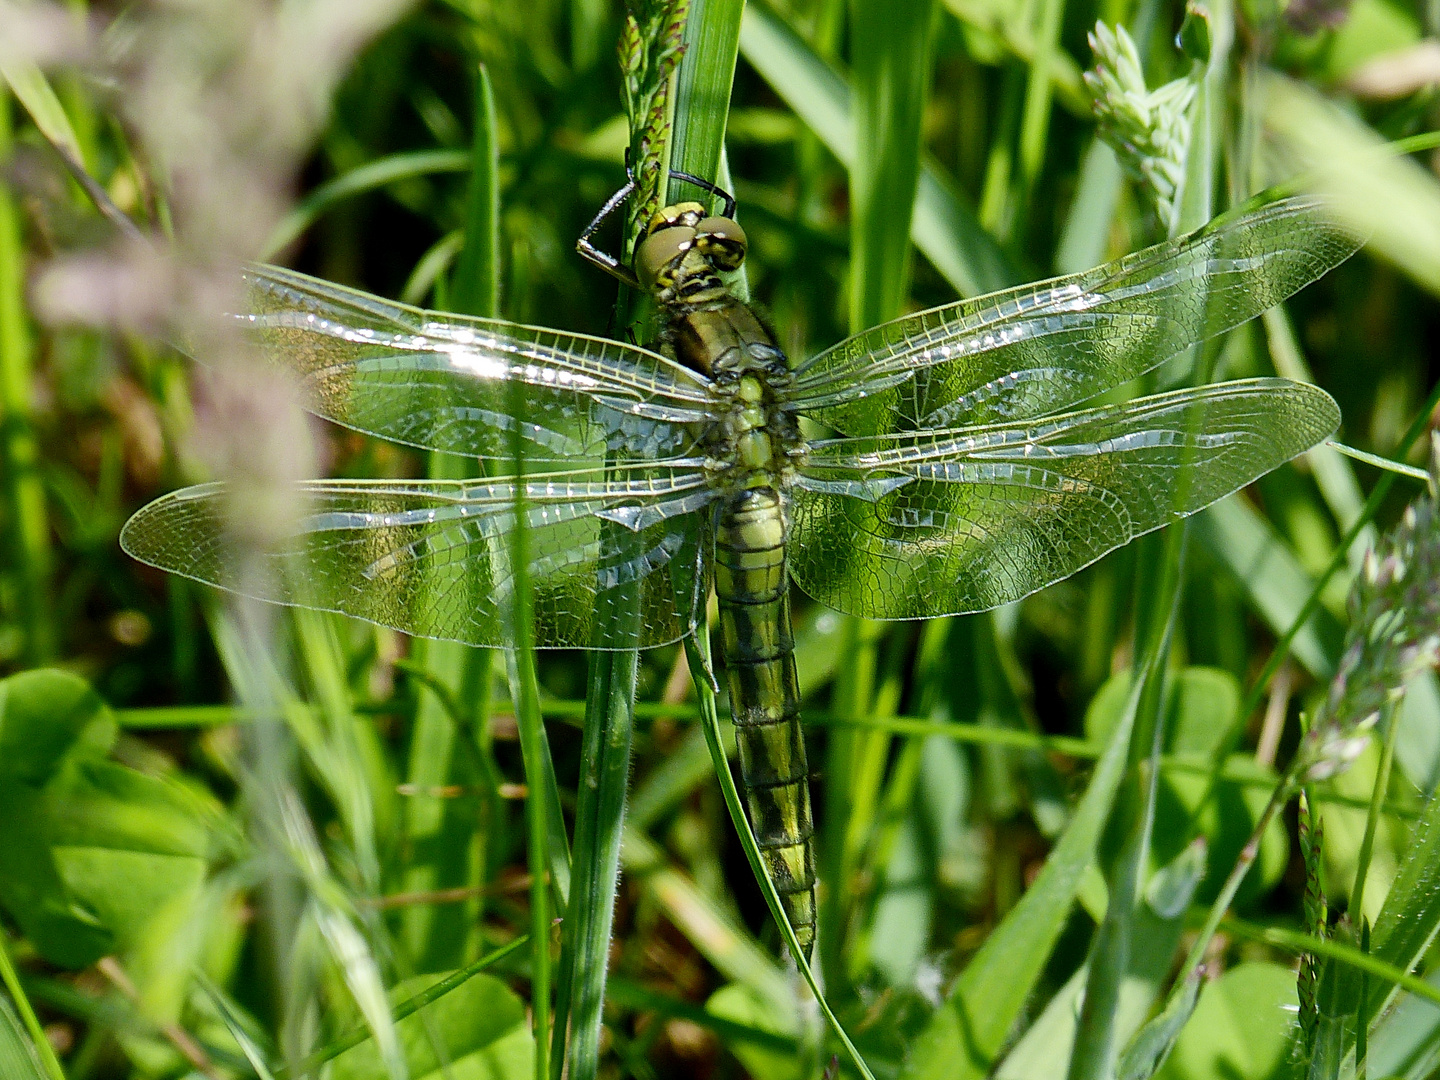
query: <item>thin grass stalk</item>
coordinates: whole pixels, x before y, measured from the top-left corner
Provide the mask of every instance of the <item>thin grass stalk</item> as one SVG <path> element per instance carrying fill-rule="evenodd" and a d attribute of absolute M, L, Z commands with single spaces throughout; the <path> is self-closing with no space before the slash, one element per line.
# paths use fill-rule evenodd
<path fill-rule="evenodd" d="M 864 1080 L 875 1080 L 874 1076 L 826 1000 L 807 958 L 788 920 L 779 894 L 770 878 L 731 772 L 726 752 L 713 689 L 713 665 L 710 653 L 708 623 L 702 616 L 701 623 L 684 641 L 701 712 L 701 722 L 724 800 L 744 851 L 770 911 L 780 930 L 804 980 L 810 989 L 824 1017 Z"/>
<path fill-rule="evenodd" d="M 1399 724 L 1398 709 L 1392 705 L 1385 707 L 1383 721 L 1385 728 L 1381 759 L 1377 772 L 1361 845 L 1357 857 L 1357 866 L 1348 906 L 1357 920 L 1365 919 L 1363 904 L 1367 879 L 1373 856 L 1374 842 L 1384 801 L 1387 795 L 1393 767 Z"/>
<path fill-rule="evenodd" d="M 39 472 L 40 452 L 31 426 L 32 348 L 25 311 L 22 230 L 19 208 L 7 185 L 0 183 L 0 447 L 12 516 L 11 541 L 15 546 L 20 578 L 19 620 L 25 627 L 25 657 L 32 666 L 46 663 L 54 657 L 57 643 L 50 590 L 52 559 L 44 486 Z M 10 93 L 0 88 L 0 165 L 9 161 L 13 148 Z"/>
<path fill-rule="evenodd" d="M 910 229 L 920 169 L 922 117 L 929 83 L 936 10 L 935 0 L 853 0 L 850 6 L 853 80 L 853 137 L 856 150 L 850 169 L 851 215 L 850 329 L 854 333 L 898 316 L 908 295 L 911 253 Z M 859 861 L 860 840 L 874 825 L 870 819 L 889 744 L 888 733 L 856 730 L 833 740 L 829 750 L 824 861 L 829 874 L 821 916 L 821 952 L 832 981 L 847 971 L 846 938 L 850 913 L 860 898 L 851 893 Z M 835 695 L 841 709 L 859 720 L 870 713 L 880 628 L 851 616 L 845 620 L 845 646 Z"/>
<path fill-rule="evenodd" d="M 640 591 L 632 587 L 624 598 L 615 597 L 608 620 L 596 627 L 596 650 L 591 653 L 575 823 L 574 878 L 566 913 L 552 1050 L 553 1080 L 563 1076 L 591 1078 L 598 1072 L 606 978 L 624 828 L 638 660 L 636 649 L 617 649 L 615 644 L 640 638 Z M 739 7 L 711 2 L 674 5 L 654 42 L 636 41 L 633 47 L 650 48 L 656 84 L 648 113 L 631 115 L 631 146 L 645 149 L 637 158 L 639 175 L 646 175 L 652 158 L 659 162 L 657 203 L 669 202 L 667 175 L 675 153 L 675 131 L 688 130 L 692 158 L 678 168 L 705 178 L 713 177 L 719 157 L 738 41 Z M 635 544 L 635 535 L 608 521 L 601 526 L 601 548 L 618 553 Z M 623 251 L 632 251 L 644 222 L 642 215 L 629 214 Z M 678 33 L 687 44 L 684 62 L 673 72 L 666 67 L 676 59 L 672 39 Z M 663 104 L 663 123 L 653 114 Z M 699 108 L 691 94 L 705 103 Z"/>
<path fill-rule="evenodd" d="M 509 387 L 511 414 L 516 417 L 511 440 L 515 501 L 515 521 L 509 554 L 513 597 L 513 647 L 510 666 L 512 699 L 514 703 L 528 790 L 525 802 L 528 866 L 530 874 L 531 1006 L 536 1080 L 549 1080 L 549 1045 L 551 1017 L 551 857 L 550 816 L 547 799 L 554 776 L 540 710 L 538 686 L 533 650 L 533 603 L 530 588 L 524 450 L 522 435 L 524 411 L 523 385 L 513 381 Z"/>
<path fill-rule="evenodd" d="M 849 841 L 851 817 L 855 810 L 853 796 L 858 772 L 868 743 L 884 735 L 866 727 L 874 687 L 878 639 L 883 630 L 880 624 L 852 616 L 842 616 L 841 641 L 833 698 L 835 712 L 849 721 L 842 730 L 830 733 L 826 746 L 825 816 L 819 832 L 821 879 L 824 883 L 818 911 L 819 953 L 832 990 L 847 969 L 846 928 L 853 901 L 850 890 L 854 875 Z"/>
<path fill-rule="evenodd" d="M 65 1074 L 24 990 L 12 961 L 7 944 L 7 934 L 0 929 L 0 981 L 6 988 L 18 1011 L 41 1063 L 52 1080 L 66 1080 Z"/>
<path fill-rule="evenodd" d="M 1258 925 L 1239 918 L 1230 917 L 1223 920 L 1221 927 L 1227 934 L 1270 945 L 1297 955 L 1311 953 L 1328 960 L 1334 960 L 1366 973 L 1440 1007 L 1440 988 L 1423 978 L 1356 948 L 1328 938 L 1322 938 L 1283 927 Z"/>
<path fill-rule="evenodd" d="M 890 634 L 880 661 L 880 677 L 871 694 L 869 708 L 857 717 L 852 770 L 843 791 L 848 801 L 841 861 L 842 873 L 836 891 L 843 937 L 838 941 L 846 955 L 845 978 L 853 983 L 862 977 L 869 961 L 864 941 L 852 939 L 866 924 L 857 918 L 883 877 L 885 864 L 876 861 L 881 847 L 877 834 L 886 818 L 884 811 L 878 813 L 894 736 L 870 723 L 895 713 L 902 688 L 902 664 L 909 637 L 906 633 Z M 900 783 L 899 776 L 892 773 L 891 785 Z M 879 630 L 872 622 L 867 628 Z"/>
<path fill-rule="evenodd" d="M 576 805 L 572 887 L 566 913 L 552 1050 L 552 1080 L 559 1080 L 562 1070 L 572 1077 L 593 1077 L 598 1073 L 606 978 L 624 825 L 633 725 L 633 711 L 638 655 L 635 649 L 593 652 Z M 600 627 L 601 635 L 623 632 L 626 627 Z M 625 614 L 638 623 L 638 604 Z"/>
<path fill-rule="evenodd" d="M 1166 732 L 1164 702 L 1165 672 L 1181 604 L 1187 533 L 1179 527 L 1171 531 L 1177 538 L 1165 545 L 1163 595 L 1169 595 L 1170 607 L 1166 621 L 1135 676 L 1140 685 L 1138 713 L 1149 713 L 1151 744 L 1145 764 L 1143 806 L 1116 861 L 1105 917 L 1091 945 L 1089 971 L 1069 1069 L 1070 1080 L 1105 1080 L 1115 1074 L 1121 1051 L 1117 1029 L 1122 984 L 1130 967 L 1131 941 L 1137 907 L 1141 902 L 1149 872 L 1151 838 L 1156 818 L 1161 759 Z"/>

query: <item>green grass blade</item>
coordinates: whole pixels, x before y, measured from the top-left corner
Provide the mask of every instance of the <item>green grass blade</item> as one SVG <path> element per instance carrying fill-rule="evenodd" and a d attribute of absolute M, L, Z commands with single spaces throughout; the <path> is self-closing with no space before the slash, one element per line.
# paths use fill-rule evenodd
<path fill-rule="evenodd" d="M 1034 882 L 988 938 L 957 981 L 944 1005 L 934 1014 L 916 1041 L 901 1074 L 902 1080 L 978 1080 L 989 1073 L 1060 935 L 1082 877 L 1091 861 L 1126 768 L 1131 735 L 1139 703 L 1138 683 L 1111 734 L 1085 793 L 1069 823 Z"/>
<path fill-rule="evenodd" d="M 856 332 L 899 316 L 909 291 L 910 232 L 920 165 L 922 119 L 931 72 L 932 37 L 937 15 L 935 0 L 861 0 L 851 5 L 853 80 L 849 138 L 855 148 L 850 164 L 850 330 Z M 874 812 L 891 737 L 885 732 L 858 729 L 833 733 L 828 752 L 824 866 L 827 882 L 821 949 L 831 984 L 837 986 L 860 958 L 849 953 L 847 937 L 861 855 L 874 823 Z M 881 627 L 847 616 L 836 694 L 839 710 L 858 719 L 870 715 Z"/>
<path fill-rule="evenodd" d="M 717 182 L 739 43 L 743 0 L 690 0 L 689 13 L 683 37 L 686 52 L 677 72 L 675 117 L 671 138 L 671 168 Z"/>
<path fill-rule="evenodd" d="M 852 121 L 855 152 L 850 169 L 851 216 L 850 327 L 853 334 L 900 315 L 909 289 L 910 232 L 920 164 L 922 122 L 929 83 L 937 0 L 857 0 L 852 5 Z"/>
<path fill-rule="evenodd" d="M 551 795 L 558 802 L 558 790 L 539 705 L 539 693 L 532 642 L 533 610 L 528 571 L 529 564 L 523 483 L 517 482 L 514 514 L 518 524 L 513 533 L 510 555 L 514 595 L 514 648 L 507 653 L 512 695 L 519 732 L 527 786 L 525 809 L 528 867 L 530 875 L 531 997 L 532 1029 L 535 1036 L 535 1080 L 549 1080 L 549 1040 L 552 1002 L 551 903 L 553 860 Z M 513 462 L 517 478 L 524 475 L 523 455 L 517 423 Z M 519 385 L 511 385 L 515 415 L 524 416 Z"/>
<path fill-rule="evenodd" d="M 1022 205 L 1028 206 L 1043 167 L 1045 150 L 1049 130 L 1054 82 L 1052 70 L 1061 51 L 1058 40 L 1065 7 L 1065 0 L 1042 0 L 1035 21 L 1037 29 L 1028 74 L 1018 147 L 1019 183 Z"/>
<path fill-rule="evenodd" d="M 847 169 L 855 163 L 856 150 L 850 88 L 846 81 L 808 47 L 778 16 L 756 3 L 747 7 L 739 44 L 746 60 L 822 141 Z M 967 207 L 951 180 L 932 162 L 924 161 L 918 182 L 911 226 L 912 239 L 918 248 L 961 295 L 973 295 L 993 291 L 1020 279 L 995 241 L 980 225 L 972 208 Z"/>
<path fill-rule="evenodd" d="M 295 241 L 325 212 L 343 200 L 408 179 L 440 173 L 468 172 L 472 164 L 471 152 L 463 150 L 431 149 L 396 154 L 374 160 L 320 185 L 294 206 L 269 235 L 263 247 L 262 257 L 271 258 Z"/>
<path fill-rule="evenodd" d="M 42 1071 L 39 1059 L 8 1001 L 0 996 L 0 1074 L 12 1080 L 46 1080 L 46 1074 Z M 56 1080 L 55 1074 L 51 1074 L 51 1080 Z"/>
<path fill-rule="evenodd" d="M 557 1002 L 552 1065 L 553 1079 L 560 1080 L 562 1060 L 569 1076 L 594 1076 L 598 1072 L 606 977 L 621 852 L 630 761 L 637 654 L 634 650 L 606 650 L 591 653 L 588 704 L 581 751 L 581 771 L 577 788 L 571 893 L 566 913 Z M 565 1028 L 569 1030 L 569 1048 L 562 1054 Z M 627 615 L 638 617 L 638 606 Z"/>
<path fill-rule="evenodd" d="M 499 170 L 499 139 L 494 91 L 488 70 L 482 63 L 477 70 L 474 94 L 473 129 L 463 234 L 464 243 L 456 262 L 450 288 L 450 299 L 453 311 L 491 318 L 499 317 L 501 184 Z"/>
<path fill-rule="evenodd" d="M 19 620 L 25 627 L 24 655 L 31 664 L 43 664 L 55 656 L 57 633 L 52 618 L 55 609 L 50 596 L 53 560 L 44 486 L 39 472 L 40 452 L 32 426 L 33 347 L 25 307 L 25 277 L 20 210 L 8 184 L 0 184 L 0 430 L 3 434 L 0 451 L 10 518 L 7 531 L 16 551 L 21 593 L 17 600 Z M 0 163 L 9 161 L 14 147 L 9 95 L 0 90 Z"/>
<path fill-rule="evenodd" d="M 0 1021 L 5 1026 L 5 1034 L 0 1037 L 0 1064 L 5 1064 L 7 1056 L 11 1061 L 3 1075 L 8 1078 L 12 1075 L 10 1068 L 15 1061 L 22 1061 L 30 1070 L 35 1070 L 37 1058 L 45 1073 L 34 1071 L 33 1075 L 46 1077 L 50 1080 L 65 1080 L 65 1074 L 21 985 L 10 955 L 6 934 L 0 930 L 0 980 L 18 1009 L 29 1037 L 29 1046 L 4 998 L 0 998 L 0 1005 L 5 1005 L 5 1015 Z M 20 1080 L 25 1073 L 15 1071 L 16 1080 Z"/>
<path fill-rule="evenodd" d="M 41 70 L 29 61 L 15 59 L 0 64 L 0 73 L 44 137 L 58 150 L 70 157 L 75 164 L 83 167 L 85 158 L 79 139 L 59 98 Z"/>

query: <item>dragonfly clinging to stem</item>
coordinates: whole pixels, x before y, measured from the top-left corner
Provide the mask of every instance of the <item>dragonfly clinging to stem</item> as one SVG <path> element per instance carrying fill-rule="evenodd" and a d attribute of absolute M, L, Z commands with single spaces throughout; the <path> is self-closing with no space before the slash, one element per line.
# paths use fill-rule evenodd
<path fill-rule="evenodd" d="M 683 202 L 655 213 L 629 267 L 608 256 L 592 259 L 655 297 L 661 330 L 653 348 L 537 327 L 419 310 L 269 265 L 246 271 L 248 310 L 236 316 L 271 360 L 298 377 L 317 416 L 405 445 L 522 467 L 509 476 L 462 480 L 315 480 L 298 485 L 305 507 L 284 544 L 259 554 L 271 572 L 238 576 L 224 485 L 207 483 L 162 496 L 128 521 L 121 543 L 136 558 L 193 579 L 276 602 L 345 613 L 415 635 L 503 648 L 513 640 L 512 534 L 523 524 L 537 647 L 629 648 L 665 645 L 697 630 L 712 586 L 750 820 L 790 922 L 807 953 L 814 939 L 816 878 L 806 760 L 790 624 L 790 582 L 838 611 L 879 619 L 915 619 L 981 611 L 1025 596 L 1075 572 L 1113 549 L 1230 494 L 1327 437 L 1340 421 L 1336 404 L 1318 387 L 1275 378 L 1218 383 L 1099 405 L 1092 401 L 1276 304 L 1348 257 L 1360 244 L 1311 198 L 1293 197 L 1240 209 L 1197 232 L 1090 271 L 910 315 L 856 335 L 792 367 L 754 311 L 727 291 L 721 274 L 742 264 L 747 242 L 728 200 L 720 214 Z M 835 434 L 803 438 L 800 416 Z"/>

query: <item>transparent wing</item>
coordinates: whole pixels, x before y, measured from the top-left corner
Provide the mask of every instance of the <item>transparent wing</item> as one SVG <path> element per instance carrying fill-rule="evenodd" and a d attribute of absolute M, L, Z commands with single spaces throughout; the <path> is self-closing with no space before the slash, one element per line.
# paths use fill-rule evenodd
<path fill-rule="evenodd" d="M 618 342 L 509 323 L 422 311 L 274 266 L 254 266 L 245 275 L 249 313 L 239 316 L 271 360 L 294 373 L 309 391 L 308 409 L 342 425 L 409 445 L 493 460 L 511 460 L 517 428 L 530 462 L 572 465 L 583 457 L 650 461 L 685 453 L 695 440 L 690 426 L 709 416 L 708 381 L 655 352 Z"/>
<path fill-rule="evenodd" d="M 912 315 L 856 335 L 799 366 L 791 406 L 849 435 L 1018 421 L 1072 408 L 1155 367 L 1188 347 L 1248 320 L 1327 272 L 1359 248 L 1359 239 L 1323 218 L 1323 203 L 1312 197 L 1295 197 L 1219 219 L 1193 235 L 1159 245 L 1094 270 Z"/>
<path fill-rule="evenodd" d="M 517 483 L 506 478 L 469 481 L 309 481 L 294 487 L 295 511 L 267 542 L 246 544 L 238 531 L 275 512 L 246 503 L 244 492 L 210 483 L 174 492 L 144 507 L 125 525 L 120 543 L 131 556 L 159 568 L 261 600 L 343 613 L 416 635 L 490 647 L 514 644 L 514 563 Z M 701 472 L 649 467 L 620 474 L 599 470 L 529 476 L 523 485 L 524 533 L 538 647 L 644 647 L 676 640 L 692 628 L 709 586 L 703 509 L 713 498 Z M 627 629 L 618 621 L 638 593 L 640 621 Z M 605 642 L 596 641 L 597 623 L 612 627 Z"/>
<path fill-rule="evenodd" d="M 904 436 L 836 439 L 812 444 L 795 493 L 790 567 L 806 593 L 843 612 L 881 618 L 919 618 L 984 610 L 1021 598 L 1086 566 L 1109 551 L 1233 492 L 1328 436 L 1338 426 L 1339 409 L 1324 391 L 1302 384 L 1269 378 L 1182 390 L 1028 423 L 915 433 Z"/>

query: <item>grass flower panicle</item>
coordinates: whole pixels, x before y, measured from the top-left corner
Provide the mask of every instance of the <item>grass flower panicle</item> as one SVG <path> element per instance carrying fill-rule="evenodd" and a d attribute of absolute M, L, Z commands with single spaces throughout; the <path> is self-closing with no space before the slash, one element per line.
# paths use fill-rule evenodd
<path fill-rule="evenodd" d="M 1363 752 L 1385 706 L 1398 703 L 1410 678 L 1440 661 L 1440 506 L 1436 506 L 1440 482 L 1440 438 L 1433 441 L 1427 493 L 1406 508 L 1400 523 L 1369 552 L 1349 598 L 1351 628 L 1344 653 L 1325 699 L 1312 720 L 1297 760 L 1297 773 L 1305 783 L 1324 779 L 1343 771 Z"/>
<path fill-rule="evenodd" d="M 1198 90 L 1201 67 L 1152 91 L 1147 88 L 1140 58 L 1134 42 L 1122 25 L 1112 29 L 1100 21 L 1088 37 L 1096 61 L 1094 69 L 1084 73 L 1083 78 L 1092 96 L 1101 138 L 1114 148 L 1125 171 L 1142 185 L 1165 229 L 1173 231 L 1179 211 L 1192 129 L 1192 107 Z"/>

